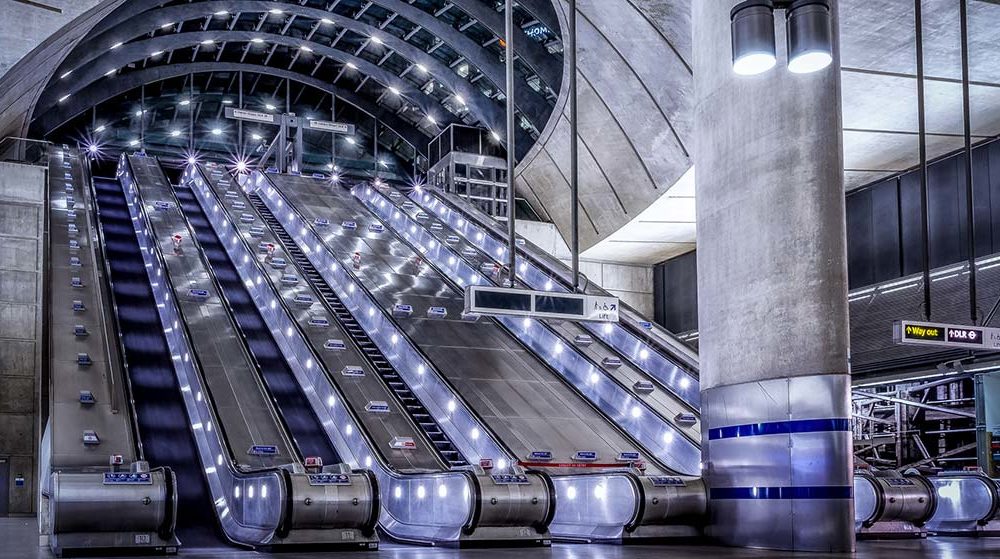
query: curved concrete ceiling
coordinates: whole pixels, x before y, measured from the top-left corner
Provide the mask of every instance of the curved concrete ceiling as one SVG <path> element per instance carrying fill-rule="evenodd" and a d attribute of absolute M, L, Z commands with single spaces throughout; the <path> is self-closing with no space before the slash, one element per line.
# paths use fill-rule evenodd
<path fill-rule="evenodd" d="M 303 0 L 296 1 L 220 0 L 185 2 L 154 0 L 120 0 L 103 4 L 69 41 L 62 37 L 71 30 L 66 27 L 53 35 L 52 40 L 65 42 L 67 47 L 47 60 L 30 85 L 8 83 L 9 75 L 0 80 L 4 90 L 26 100 L 16 111 L 18 123 L 3 130 L 7 134 L 22 134 L 27 130 L 24 114 L 34 114 L 38 124 L 32 131 L 47 133 L 46 125 L 63 123 L 75 115 L 68 110 L 80 104 L 65 102 L 77 93 L 141 68 L 166 64 L 206 62 L 197 55 L 208 48 L 218 53 L 214 60 L 232 63 L 233 51 L 243 52 L 238 61 L 265 65 L 315 78 L 322 64 L 336 73 L 328 78 L 338 89 L 346 85 L 375 104 L 383 104 L 426 136 L 419 149 L 445 125 L 456 121 L 503 131 L 504 71 L 496 28 L 503 16 L 479 0 L 407 2 L 400 0 L 379 0 L 375 2 Z M 518 28 L 516 42 L 518 75 L 525 82 L 517 89 L 516 102 L 523 126 L 517 130 L 520 149 L 525 153 L 551 112 L 559 86 L 561 61 L 558 49 L 551 52 Z M 531 5 L 549 22 L 554 20 L 552 9 L 537 1 Z M 257 46 L 267 51 L 264 62 L 244 59 Z M 536 21 L 536 16 L 519 7 L 518 19 Z M 21 62 L 28 69 L 39 55 L 34 51 Z M 345 73 L 358 76 L 340 84 Z M 285 56 L 273 56 L 278 48 Z M 109 83 L 108 91 L 120 89 Z M 48 80 L 48 90 L 39 89 Z"/>
<path fill-rule="evenodd" d="M 652 264 L 695 248 L 695 184 L 688 147 L 691 136 L 690 3 L 684 0 L 579 0 L 581 246 L 586 258 Z M 841 26 L 845 186 L 848 190 L 897 174 L 918 164 L 914 8 L 911 0 L 841 0 Z M 933 159 L 959 149 L 963 144 L 958 2 L 923 3 L 928 156 Z M 972 141 L 1000 136 L 1000 25 L 1000 1 L 971 0 L 969 6 Z M 569 212 L 564 202 L 569 196 L 569 139 L 565 91 L 546 130 L 519 168 L 519 190 L 569 238 Z M 784 44 L 783 16 L 779 14 L 777 44 Z M 563 21 L 568 11 L 566 0 L 557 3 Z M 775 71 L 785 71 L 781 59 Z"/>

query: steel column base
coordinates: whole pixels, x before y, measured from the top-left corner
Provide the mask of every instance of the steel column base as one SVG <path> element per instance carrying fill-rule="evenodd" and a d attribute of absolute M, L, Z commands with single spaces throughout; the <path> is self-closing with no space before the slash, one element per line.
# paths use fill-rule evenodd
<path fill-rule="evenodd" d="M 704 478 L 709 488 L 709 521 L 706 534 L 726 545 L 800 551 L 851 552 L 854 548 L 854 510 L 852 480 L 852 441 L 849 400 L 850 377 L 846 374 L 827 374 L 775 379 L 715 387 L 702 391 Z"/>

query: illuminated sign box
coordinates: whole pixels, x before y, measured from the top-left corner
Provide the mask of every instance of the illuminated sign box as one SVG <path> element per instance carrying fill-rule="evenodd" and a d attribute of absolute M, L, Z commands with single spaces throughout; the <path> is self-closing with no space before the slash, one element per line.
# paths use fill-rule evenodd
<path fill-rule="evenodd" d="M 932 345 L 944 347 L 956 347 L 970 349 L 1000 349 L 1000 328 L 973 327 L 962 325 L 906 321 L 895 321 L 893 333 L 895 343 L 907 345 Z"/>
<path fill-rule="evenodd" d="M 536 318 L 575 320 L 580 321 L 619 322 L 619 299 L 614 297 L 602 297 L 578 294 L 558 293 L 486 286 L 468 286 L 465 292 L 465 312 L 486 315 L 512 315 Z"/>

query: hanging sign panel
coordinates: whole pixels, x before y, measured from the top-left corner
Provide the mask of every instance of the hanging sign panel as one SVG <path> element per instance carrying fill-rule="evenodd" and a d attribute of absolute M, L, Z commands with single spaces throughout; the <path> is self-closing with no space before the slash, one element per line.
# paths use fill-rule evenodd
<path fill-rule="evenodd" d="M 994 350 L 1000 349 L 1000 328 L 991 328 L 949 324 L 908 321 L 894 321 L 894 340 L 896 344 L 911 345 L 932 345 L 946 347 L 971 349 Z"/>

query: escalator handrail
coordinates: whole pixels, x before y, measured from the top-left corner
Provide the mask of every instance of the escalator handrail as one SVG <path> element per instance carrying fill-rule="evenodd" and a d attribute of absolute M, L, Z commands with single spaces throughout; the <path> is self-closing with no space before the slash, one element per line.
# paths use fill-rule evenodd
<path fill-rule="evenodd" d="M 192 244 L 198 247 L 197 257 L 208 274 L 212 285 L 216 290 L 221 305 L 225 310 L 226 315 L 238 336 L 240 343 L 241 352 L 249 367 L 256 374 L 252 375 L 256 384 L 263 395 L 269 413 L 274 421 L 279 425 L 284 444 L 292 454 L 291 458 L 301 464 L 304 460 L 301 452 L 291 435 L 291 431 L 283 414 L 279 413 L 279 407 L 271 391 L 263 377 L 262 367 L 250 348 L 249 342 L 243 329 L 239 324 L 226 292 L 221 286 L 214 269 L 208 262 L 203 250 L 188 216 L 182 209 L 173 187 L 171 190 L 172 199 L 179 211 L 191 237 Z M 212 233 L 221 245 L 223 241 L 217 236 L 213 229 Z"/>
<path fill-rule="evenodd" d="M 376 444 L 366 429 L 356 429 L 366 442 L 372 455 L 377 458 L 384 469 L 397 475 L 403 475 L 392 467 L 386 459 L 380 446 Z M 322 367 L 324 362 L 319 356 L 309 338 L 298 321 L 293 319 L 292 322 L 297 334 L 303 341 L 315 363 Z M 337 384 L 328 378 L 331 388 L 340 400 L 345 403 L 345 411 L 350 414 L 351 418 L 359 427 L 364 425 L 353 405 L 348 405 L 349 400 L 345 396 Z M 257 259 L 252 259 L 259 273 L 263 275 L 275 294 L 275 298 L 289 316 L 294 317 L 284 297 L 279 296 L 267 273 Z M 238 235 L 239 241 L 250 254 L 255 254 L 251 246 L 242 235 Z M 235 229 L 235 222 L 225 205 L 220 202 L 219 206 Z M 202 169 L 198 168 L 206 185 L 211 185 Z M 446 461 L 442 460 L 442 471 L 446 472 L 450 470 L 446 465 Z M 331 375 L 331 371 L 327 371 L 327 376 Z M 435 455 L 440 457 L 435 450 Z"/>
<path fill-rule="evenodd" d="M 481 430 L 494 444 L 500 451 L 505 453 L 512 464 L 516 462 L 516 454 L 494 434 L 485 421 L 474 408 L 468 404 L 462 395 L 445 375 L 441 373 L 425 353 L 396 322 L 394 318 L 386 311 L 363 282 L 362 283 L 348 266 L 341 265 L 341 267 L 357 288 L 395 327 L 401 339 L 407 340 L 414 351 L 423 360 L 428 372 L 433 373 L 451 393 L 451 397 L 460 402 L 473 420 L 477 423 Z M 304 218 L 298 208 L 290 204 L 283 192 L 275 184 L 268 173 L 259 172 L 259 175 L 264 177 L 279 196 L 283 199 L 285 204 L 313 235 L 318 239 L 324 238 L 316 232 L 312 222 Z M 332 247 L 326 246 L 327 250 L 333 253 Z M 339 263 L 339 258 L 334 255 Z"/>
<path fill-rule="evenodd" d="M 647 321 L 652 325 L 653 333 L 646 331 L 632 323 L 644 321 L 640 313 L 620 299 L 619 303 L 622 313 L 629 317 L 629 321 L 621 322 L 629 331 L 648 344 L 658 346 L 658 350 L 669 360 L 679 360 L 697 379 L 699 367 L 698 354 L 654 321 Z M 498 231 L 500 224 L 491 218 L 486 217 L 481 211 L 457 197 L 432 188 L 424 188 L 421 192 L 429 194 L 483 228 L 490 230 L 495 235 L 502 235 Z M 522 236 L 524 244 L 520 249 L 522 257 L 529 259 L 539 268 L 552 274 L 565 287 L 569 288 L 571 282 L 565 269 L 565 264 L 550 256 L 545 251 Z M 613 296 L 596 283 L 588 282 L 587 289 L 593 289 L 594 293 L 604 296 Z"/>
<path fill-rule="evenodd" d="M 492 316 L 483 318 L 490 320 L 506 333 L 509 338 L 530 355 L 555 377 L 591 407 L 595 412 L 628 441 L 633 443 L 636 447 L 645 449 L 645 445 L 642 444 L 623 428 L 602 409 L 561 373 L 557 371 L 549 361 L 528 347 L 518 335 Z M 424 261 L 428 263 L 447 286 L 457 293 L 464 293 L 463 289 L 455 283 L 451 276 L 441 269 L 437 263 L 431 259 L 424 257 Z M 670 423 L 644 401 L 634 397 L 634 399 L 645 407 L 648 413 L 660 418 L 663 423 L 694 444 L 698 445 L 690 437 Z M 397 233 L 396 228 L 389 224 L 369 209 L 372 216 L 377 219 L 402 243 L 416 254 L 420 252 Z M 602 370 L 590 357 L 576 348 L 574 344 L 566 343 L 567 351 L 573 351 L 594 368 Z M 674 469 L 666 466 L 655 454 L 647 450 L 646 457 L 649 462 L 655 462 L 665 472 L 677 473 Z M 566 340 L 543 320 L 535 321 L 559 340 Z M 398 207 L 376 187 L 371 187 L 372 192 L 378 194 L 394 208 Z M 608 374 L 609 380 L 631 396 L 627 388 L 616 378 Z M 487 278 L 487 281 L 493 282 L 492 278 Z M 354 188 L 364 188 L 359 185 Z M 360 201 L 360 195 L 355 195 Z"/>
<path fill-rule="evenodd" d="M 202 393 L 208 404 L 206 407 L 215 426 L 218 438 L 229 455 L 226 464 L 226 469 L 234 479 L 243 479 L 265 474 L 272 474 L 284 484 L 281 468 L 250 468 L 246 470 L 241 470 L 235 467 L 235 455 L 225 432 L 224 426 L 218 419 L 216 403 L 202 371 L 202 366 L 197 354 L 193 349 L 192 336 L 185 320 L 179 320 L 179 330 L 185 345 L 189 348 L 194 371 L 199 381 L 205 388 Z M 142 217 L 143 222 L 151 224 L 145 209 L 145 203 L 138 186 L 138 179 L 133 179 L 135 183 L 135 192 L 138 199 L 136 210 Z M 158 261 L 162 269 L 166 270 L 167 266 L 159 246 L 153 242 L 151 253 Z M 162 279 L 168 293 L 177 293 L 168 273 L 164 273 Z M 136 176 L 130 157 L 123 153 L 123 158 L 132 177 Z M 235 540 L 223 528 L 222 533 L 228 541 L 235 545 L 246 545 Z M 290 492 L 288 487 L 283 485 L 281 494 L 286 495 Z M 177 314 L 183 316 L 178 307 Z M 221 520 L 215 515 L 221 526 Z M 127 201 L 127 193 L 123 192 Z M 282 523 L 280 518 L 278 526 Z M 176 308 L 176 299 L 174 304 Z"/>

